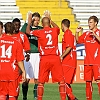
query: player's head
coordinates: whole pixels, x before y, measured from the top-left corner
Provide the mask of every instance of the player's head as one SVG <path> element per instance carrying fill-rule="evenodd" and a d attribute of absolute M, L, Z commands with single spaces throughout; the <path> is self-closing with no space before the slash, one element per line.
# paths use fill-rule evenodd
<path fill-rule="evenodd" d="M 44 17 L 43 19 L 42 17 L 42 26 L 45 27 L 49 27 L 50 25 L 50 19 L 48 17 Z"/>
<path fill-rule="evenodd" d="M 35 27 L 39 25 L 40 19 L 41 18 L 39 13 L 37 12 L 36 12 L 32 14 L 32 20 L 33 18 L 32 22 L 32 26 L 34 26 Z"/>
<path fill-rule="evenodd" d="M 3 24 L 0 20 L 0 36 L 2 34 L 3 30 Z"/>
<path fill-rule="evenodd" d="M 90 30 L 92 30 L 96 28 L 97 28 L 97 23 L 98 25 L 99 19 L 95 16 L 90 16 L 88 20 L 88 25 Z"/>
<path fill-rule="evenodd" d="M 8 22 L 4 25 L 5 29 L 5 33 L 8 34 L 13 34 L 13 33 L 15 29 L 14 24 L 12 22 Z"/>
<path fill-rule="evenodd" d="M 21 21 L 17 18 L 14 18 L 16 19 L 12 19 L 14 20 L 12 21 L 15 27 L 15 33 L 18 33 L 21 25 Z"/>
<path fill-rule="evenodd" d="M 61 28 L 64 33 L 66 30 L 67 29 L 70 27 L 70 21 L 67 19 L 63 19 L 61 23 Z"/>

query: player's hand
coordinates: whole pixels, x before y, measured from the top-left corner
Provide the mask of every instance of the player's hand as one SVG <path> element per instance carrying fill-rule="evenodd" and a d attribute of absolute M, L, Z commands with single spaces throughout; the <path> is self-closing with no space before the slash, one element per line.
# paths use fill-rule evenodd
<path fill-rule="evenodd" d="M 30 54 L 26 54 L 25 57 L 26 62 L 28 62 L 30 59 Z"/>
<path fill-rule="evenodd" d="M 30 11 L 28 14 L 28 24 L 31 24 L 32 20 L 32 13 Z"/>
<path fill-rule="evenodd" d="M 49 10 L 45 10 L 44 12 L 44 16 L 49 18 L 50 20 L 51 18 L 51 14 Z"/>
<path fill-rule="evenodd" d="M 81 27 L 77 27 L 76 32 L 77 33 L 78 33 L 84 29 Z"/>
<path fill-rule="evenodd" d="M 95 31 L 90 30 L 90 34 L 91 36 L 95 36 L 97 35 L 93 32 Z"/>
<path fill-rule="evenodd" d="M 24 70 L 22 73 L 22 81 L 25 82 L 26 80 L 26 72 Z"/>

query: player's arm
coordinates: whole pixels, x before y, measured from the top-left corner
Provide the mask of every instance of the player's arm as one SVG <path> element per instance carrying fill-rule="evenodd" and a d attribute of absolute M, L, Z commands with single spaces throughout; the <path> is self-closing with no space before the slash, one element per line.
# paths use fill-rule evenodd
<path fill-rule="evenodd" d="M 51 20 L 50 12 L 47 10 L 45 11 L 44 12 L 44 16 L 49 18 L 52 26 L 54 27 L 58 27 L 59 29 L 59 26 Z"/>
<path fill-rule="evenodd" d="M 26 74 L 23 61 L 18 61 L 18 65 L 20 68 L 22 72 L 22 77 L 23 81 L 26 81 Z"/>
<path fill-rule="evenodd" d="M 28 18 L 28 24 L 26 28 L 26 34 L 30 35 L 30 28 L 32 20 L 32 15 L 33 14 L 29 13 Z"/>
<path fill-rule="evenodd" d="M 75 39 L 76 37 L 76 43 L 79 43 L 79 32 L 80 32 L 84 29 L 82 27 L 78 27 L 76 30 Z"/>
<path fill-rule="evenodd" d="M 66 54 L 69 54 L 70 50 L 71 52 L 72 47 L 67 47 L 65 51 L 63 53 L 60 58 L 61 58 L 62 61 L 64 57 L 68 55 Z"/>

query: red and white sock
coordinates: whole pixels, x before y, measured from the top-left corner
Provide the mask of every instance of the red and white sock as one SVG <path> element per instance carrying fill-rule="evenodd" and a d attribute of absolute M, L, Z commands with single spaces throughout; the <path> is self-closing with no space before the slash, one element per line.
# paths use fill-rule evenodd
<path fill-rule="evenodd" d="M 62 100 L 66 100 L 66 92 L 65 87 L 65 83 L 60 83 L 59 87 L 59 91 L 61 99 Z"/>
<path fill-rule="evenodd" d="M 38 85 L 37 92 L 37 100 L 42 100 L 43 95 L 44 91 L 44 86 L 42 85 Z"/>
<path fill-rule="evenodd" d="M 86 82 L 86 96 L 87 100 L 92 100 L 92 90 L 93 92 L 92 82 Z"/>
<path fill-rule="evenodd" d="M 72 92 L 72 89 L 69 83 L 68 85 L 66 82 L 66 93 L 70 99 L 73 99 L 71 100 L 75 99 L 75 97 Z"/>

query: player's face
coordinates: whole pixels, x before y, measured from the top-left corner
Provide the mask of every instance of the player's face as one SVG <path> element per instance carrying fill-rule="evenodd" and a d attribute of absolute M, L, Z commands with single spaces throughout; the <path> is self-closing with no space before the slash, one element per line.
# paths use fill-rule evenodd
<path fill-rule="evenodd" d="M 14 22 L 15 30 L 15 32 L 19 32 L 20 26 L 20 22 Z"/>
<path fill-rule="evenodd" d="M 40 18 L 38 17 L 34 17 L 32 21 L 32 26 L 38 26 L 40 21 Z"/>
<path fill-rule="evenodd" d="M 2 33 L 3 29 L 0 24 L 0 36 Z"/>
<path fill-rule="evenodd" d="M 63 33 L 64 31 L 64 24 L 61 24 L 61 27 Z"/>
<path fill-rule="evenodd" d="M 97 26 L 97 22 L 94 21 L 94 19 L 90 19 L 88 23 L 89 29 L 92 30 L 96 28 Z"/>

